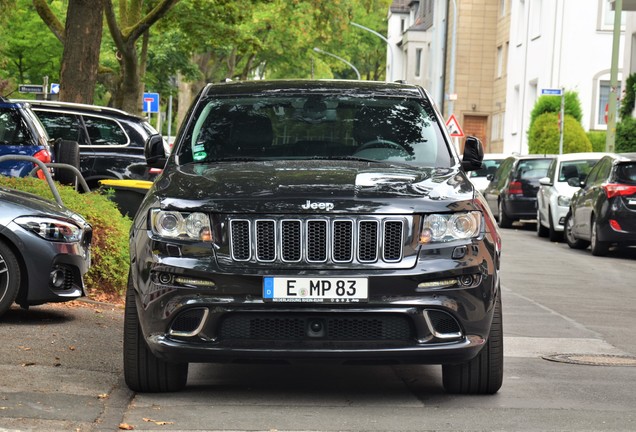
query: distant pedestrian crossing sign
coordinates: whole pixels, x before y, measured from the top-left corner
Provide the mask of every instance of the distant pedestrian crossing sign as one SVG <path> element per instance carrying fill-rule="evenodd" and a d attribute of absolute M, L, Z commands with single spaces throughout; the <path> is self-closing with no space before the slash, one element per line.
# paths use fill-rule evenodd
<path fill-rule="evenodd" d="M 51 83 L 50 88 L 50 93 L 53 94 L 59 94 L 60 90 L 60 84 L 58 83 Z"/>

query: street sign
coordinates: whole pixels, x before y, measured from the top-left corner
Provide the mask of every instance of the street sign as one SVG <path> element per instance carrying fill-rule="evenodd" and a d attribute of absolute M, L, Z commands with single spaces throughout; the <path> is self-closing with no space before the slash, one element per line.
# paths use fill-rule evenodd
<path fill-rule="evenodd" d="M 464 137 L 464 133 L 459 124 L 454 114 L 452 114 L 446 122 L 446 125 L 448 130 L 451 137 Z"/>
<path fill-rule="evenodd" d="M 50 93 L 53 94 L 59 94 L 60 88 L 60 84 L 58 83 L 51 83 L 50 86 Z"/>
<path fill-rule="evenodd" d="M 42 85 L 25 84 L 21 84 L 20 86 L 19 84 L 18 91 L 21 93 L 44 93 L 44 86 Z"/>
<path fill-rule="evenodd" d="M 547 89 L 542 89 L 541 92 L 542 95 L 546 95 L 561 96 L 562 94 L 562 89 L 556 88 L 557 89 L 545 88 Z"/>
<path fill-rule="evenodd" d="M 144 93 L 142 101 L 142 111 L 146 113 L 159 113 L 159 93 Z"/>

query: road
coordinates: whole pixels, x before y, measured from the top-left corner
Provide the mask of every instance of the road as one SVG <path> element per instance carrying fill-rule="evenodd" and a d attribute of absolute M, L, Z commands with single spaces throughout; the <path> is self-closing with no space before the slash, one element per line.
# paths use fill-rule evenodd
<path fill-rule="evenodd" d="M 566 245 L 537 238 L 531 227 L 503 230 L 504 254 L 502 268 L 505 347 L 505 379 L 501 391 L 495 396 L 449 396 L 441 388 L 441 369 L 437 366 L 343 366 L 310 363 L 303 365 L 192 365 L 187 390 L 177 394 L 134 394 L 125 387 L 121 374 L 122 309 L 102 304 L 83 306 L 47 305 L 25 312 L 14 308 L 0 324 L 0 430 L 43 431 L 115 431 L 122 423 L 136 430 L 275 431 L 469 431 L 481 430 L 532 431 L 636 431 L 636 367 L 617 365 L 636 358 L 636 339 L 632 334 L 636 326 L 636 249 L 616 251 L 604 258 L 591 256 L 589 251 L 572 251 Z M 567 360 L 584 360 L 593 364 L 577 364 Z"/>

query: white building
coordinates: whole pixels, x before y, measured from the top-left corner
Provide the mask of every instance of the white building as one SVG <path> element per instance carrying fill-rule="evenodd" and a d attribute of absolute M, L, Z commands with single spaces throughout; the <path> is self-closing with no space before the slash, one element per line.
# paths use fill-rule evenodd
<path fill-rule="evenodd" d="M 614 15 L 608 0 L 511 0 L 511 28 L 508 67 L 504 132 L 504 152 L 528 152 L 527 133 L 531 111 L 542 90 L 563 88 L 567 91 L 576 91 L 581 102 L 583 114 L 582 123 L 585 130 L 606 130 L 605 113 L 609 90 Z M 619 65 L 623 65 L 621 48 Z M 618 80 L 622 82 L 622 75 L 619 70 Z"/>

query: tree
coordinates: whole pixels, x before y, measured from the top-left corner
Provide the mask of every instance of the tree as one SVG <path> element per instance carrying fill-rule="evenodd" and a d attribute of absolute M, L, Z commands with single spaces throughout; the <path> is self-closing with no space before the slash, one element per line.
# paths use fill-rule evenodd
<path fill-rule="evenodd" d="M 549 112 L 545 112 L 537 117 L 530 127 L 528 133 L 528 149 L 530 154 L 559 154 L 560 133 L 557 114 Z M 592 145 L 580 123 L 571 115 L 566 114 L 564 120 L 563 153 L 586 152 L 592 151 Z"/>
<path fill-rule="evenodd" d="M 145 73 L 149 39 L 149 29 L 181 0 L 159 0 L 156 5 L 151 11 L 144 15 L 143 1 L 137 0 L 119 0 L 119 20 L 117 19 L 112 0 L 105 0 L 105 14 L 110 32 L 118 52 L 117 58 L 120 64 L 119 76 L 116 84 L 113 105 L 129 112 L 136 113 L 140 112 L 141 101 L 143 91 L 142 78 Z M 137 44 L 142 35 L 141 52 L 139 55 Z"/>
<path fill-rule="evenodd" d="M 51 9 L 46 0 L 32 0 L 40 16 L 63 45 L 63 50 L 60 74 L 60 90 L 59 99 L 63 101 L 92 104 L 98 70 L 103 18 L 103 0 L 69 0 L 67 9 L 65 26 L 63 26 Z"/>
<path fill-rule="evenodd" d="M 542 114 L 548 112 L 555 113 L 559 113 L 561 109 L 561 97 L 551 96 L 549 95 L 539 96 L 531 113 L 530 126 L 531 128 L 535 119 Z M 582 110 L 580 101 L 576 92 L 572 91 L 566 91 L 565 93 L 564 110 L 566 115 L 570 115 L 580 123 L 582 119 Z"/>
<path fill-rule="evenodd" d="M 5 4 L 2 16 L 5 21 L 0 30 L 0 76 L 11 81 L 13 86 L 22 83 L 42 83 L 44 76 L 48 76 L 52 79 L 58 79 L 62 47 L 53 35 L 42 25 L 42 21 L 38 18 L 31 0 L 16 0 L 13 5 Z M 62 2 L 56 1 L 51 3 L 52 10 L 60 12 L 62 8 Z"/>

